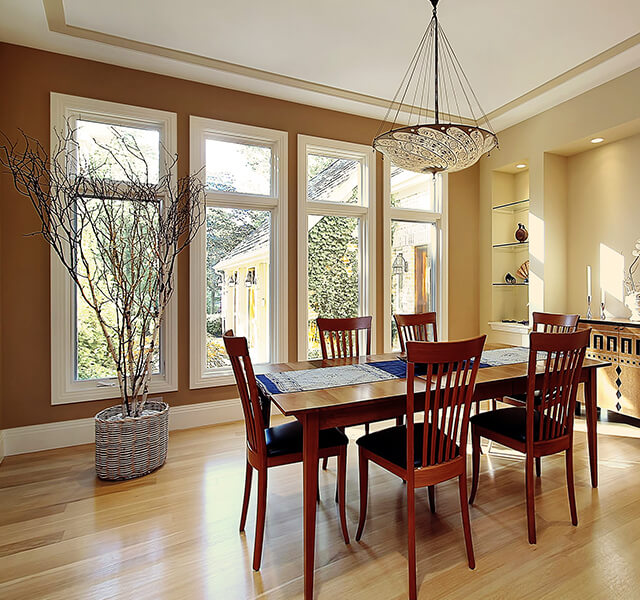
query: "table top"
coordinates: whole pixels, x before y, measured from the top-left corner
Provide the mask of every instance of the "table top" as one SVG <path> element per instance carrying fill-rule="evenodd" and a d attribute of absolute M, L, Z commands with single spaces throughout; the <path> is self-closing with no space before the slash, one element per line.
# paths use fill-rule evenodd
<path fill-rule="evenodd" d="M 406 378 L 397 378 L 391 380 L 306 391 L 275 394 L 270 397 L 272 401 L 284 415 L 294 415 L 309 411 L 331 408 L 361 403 L 404 398 L 406 394 Z M 526 381 L 528 368 L 527 362 L 507 365 L 479 368 L 476 381 L 476 392 L 482 400 L 483 388 L 486 388 L 486 398 L 494 398 L 492 391 L 495 386 L 507 382 Z M 265 365 L 261 372 L 272 373 L 381 361 L 397 359 L 399 352 L 357 357 L 356 358 L 301 361 Z M 612 363 L 600 360 L 585 359 L 583 366 L 585 370 L 608 366 Z M 418 394 L 426 390 L 426 381 L 416 378 L 414 389 Z M 544 366 L 540 362 L 539 372 L 544 372 Z"/>

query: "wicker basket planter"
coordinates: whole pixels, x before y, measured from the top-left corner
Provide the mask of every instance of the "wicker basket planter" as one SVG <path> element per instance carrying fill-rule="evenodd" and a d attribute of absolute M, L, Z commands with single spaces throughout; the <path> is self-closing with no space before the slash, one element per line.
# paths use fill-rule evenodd
<path fill-rule="evenodd" d="M 120 405 L 108 408 L 95 415 L 96 467 L 97 476 L 101 479 L 110 480 L 132 479 L 148 474 L 164 464 L 166 459 L 168 443 L 168 422 L 169 406 L 165 402 L 150 400 L 145 403 L 145 408 L 142 416 L 122 419 Z"/>

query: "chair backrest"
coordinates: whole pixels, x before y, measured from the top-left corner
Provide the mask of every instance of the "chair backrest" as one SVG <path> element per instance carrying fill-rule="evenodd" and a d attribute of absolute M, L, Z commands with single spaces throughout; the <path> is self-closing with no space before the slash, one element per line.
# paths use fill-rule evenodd
<path fill-rule="evenodd" d="M 232 330 L 228 330 L 223 336 L 224 344 L 231 363 L 241 401 L 245 422 L 246 434 L 248 447 L 254 452 L 266 455 L 265 427 L 259 399 L 259 395 L 255 375 L 248 349 L 247 338 L 235 336 Z"/>
<path fill-rule="evenodd" d="M 533 332 L 530 336 L 530 350 L 528 368 L 528 387 L 526 409 L 527 413 L 526 420 L 526 443 L 532 447 L 534 443 L 544 442 L 572 435 L 577 389 L 580 381 L 582 366 L 590 337 L 591 329 L 568 333 L 549 333 Z M 539 377 L 536 382 L 536 370 L 539 362 L 544 362 L 544 371 L 541 384 Z M 539 418 L 536 425 L 536 412 Z"/>
<path fill-rule="evenodd" d="M 397 327 L 401 351 L 405 353 L 405 342 L 410 341 L 438 341 L 437 333 L 436 316 L 436 312 L 425 312 L 427 313 L 407 314 L 394 314 L 394 319 Z"/>
<path fill-rule="evenodd" d="M 554 333 L 571 333 L 577 330 L 579 314 L 559 314 L 538 312 L 534 312 L 532 316 L 533 318 L 533 326 L 532 330 L 535 332 Z"/>
<path fill-rule="evenodd" d="M 360 333 L 363 330 L 366 334 L 366 345 L 364 354 L 371 355 L 371 316 L 349 318 L 317 318 L 317 322 L 323 359 L 345 358 L 361 356 Z"/>
<path fill-rule="evenodd" d="M 473 398 L 476 377 L 486 336 L 471 339 L 447 342 L 426 342 L 410 341 L 406 342 L 407 360 L 407 467 L 414 464 L 414 428 L 423 427 L 422 468 L 435 466 L 460 457 L 466 457 L 466 446 L 470 410 Z M 415 364 L 420 364 L 425 380 L 432 383 L 425 397 L 424 414 L 424 423 L 414 423 L 415 395 Z"/>

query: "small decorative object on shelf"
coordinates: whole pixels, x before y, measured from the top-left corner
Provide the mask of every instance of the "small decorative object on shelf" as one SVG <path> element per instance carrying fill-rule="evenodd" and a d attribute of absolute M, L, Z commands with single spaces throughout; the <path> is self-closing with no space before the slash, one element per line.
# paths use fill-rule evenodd
<path fill-rule="evenodd" d="M 515 232 L 515 237 L 518 242 L 525 242 L 528 238 L 528 231 L 523 223 L 518 223 L 518 228 Z"/>
<path fill-rule="evenodd" d="M 640 239 L 638 239 L 635 244 L 635 248 L 632 252 L 633 260 L 628 270 L 624 280 L 625 290 L 625 304 L 631 311 L 631 315 L 630 320 L 636 322 L 640 321 L 640 283 L 635 280 L 634 276 L 637 269 L 640 258 Z"/>
<path fill-rule="evenodd" d="M 600 309 L 601 307 L 600 316 L 601 320 L 606 320 L 605 304 L 606 296 L 605 290 L 603 287 L 601 290 L 601 298 Z"/>
<path fill-rule="evenodd" d="M 505 276 L 505 282 L 509 284 L 515 284 L 516 282 L 516 278 L 508 272 Z"/>
<path fill-rule="evenodd" d="M 529 260 L 526 260 L 518 269 L 516 273 L 517 276 L 523 279 L 525 283 L 528 283 L 529 279 Z"/>

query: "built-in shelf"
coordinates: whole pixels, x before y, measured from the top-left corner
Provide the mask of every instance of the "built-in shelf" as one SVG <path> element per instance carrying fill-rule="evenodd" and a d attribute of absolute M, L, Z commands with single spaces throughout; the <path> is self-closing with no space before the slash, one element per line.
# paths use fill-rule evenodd
<path fill-rule="evenodd" d="M 524 200 L 499 205 L 492 207 L 493 211 L 504 213 L 513 213 L 521 211 L 528 210 L 529 204 L 529 198 Z"/>
<path fill-rule="evenodd" d="M 528 282 L 519 282 L 513 283 L 499 282 L 495 282 L 491 285 L 495 286 L 515 287 L 518 286 L 529 286 Z"/>
<path fill-rule="evenodd" d="M 493 249 L 511 250 L 528 249 L 528 240 L 524 242 L 511 242 L 507 243 L 495 244 L 491 247 L 495 248 Z"/>

